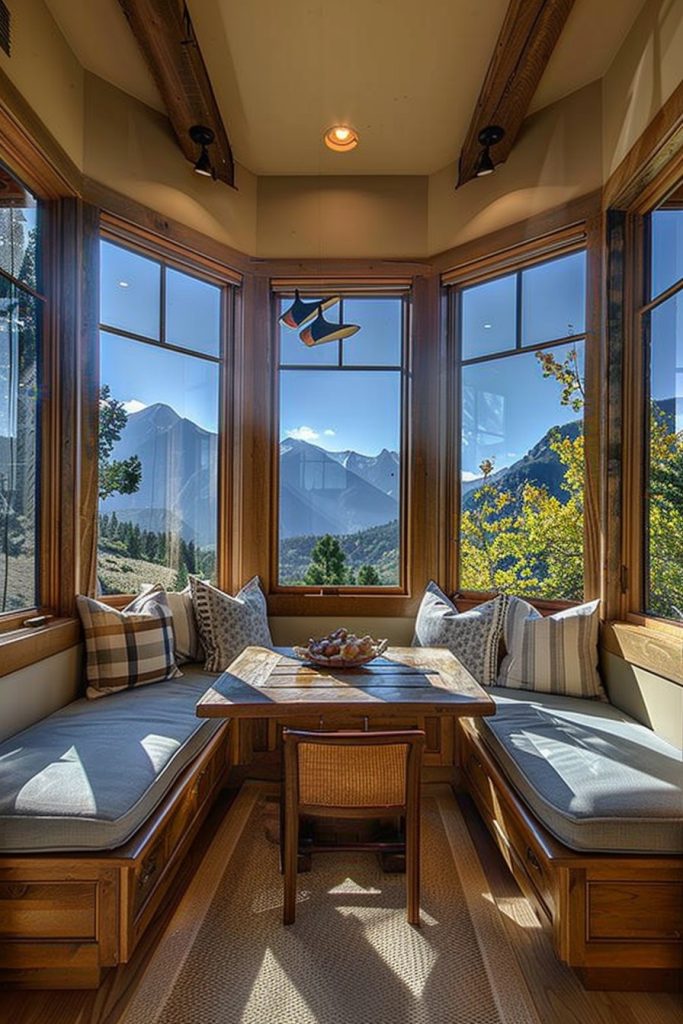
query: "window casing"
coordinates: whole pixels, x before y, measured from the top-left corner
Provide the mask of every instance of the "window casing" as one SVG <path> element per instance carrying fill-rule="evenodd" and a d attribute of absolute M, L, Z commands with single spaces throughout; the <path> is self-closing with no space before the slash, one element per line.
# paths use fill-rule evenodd
<path fill-rule="evenodd" d="M 643 301 L 637 313 L 636 337 L 641 338 L 643 371 L 641 376 L 643 497 L 641 532 L 642 562 L 639 611 L 646 615 L 683 624 L 683 202 L 669 200 L 648 214 L 643 220 Z"/>
<path fill-rule="evenodd" d="M 41 235 L 42 213 L 40 204 L 20 182 L 0 166 L 0 180 L 3 186 L 0 196 L 0 618 L 38 608 L 41 603 L 40 531 L 40 423 L 42 414 L 40 381 L 43 373 L 42 324 L 45 301 L 41 270 Z"/>
<path fill-rule="evenodd" d="M 273 492 L 275 496 L 271 592 L 282 594 L 405 594 L 407 585 L 406 548 L 406 501 L 408 454 L 408 295 L 388 291 L 371 295 L 342 292 L 339 304 L 324 313 L 328 321 L 359 324 L 361 330 L 351 337 L 307 348 L 298 337 L 298 332 L 280 323 L 279 318 L 292 302 L 293 292 L 279 291 L 273 294 L 277 371 L 273 398 L 277 436 Z M 321 298 L 304 288 L 301 295 L 307 302 Z M 331 554 L 317 545 L 328 534 Z M 340 294 L 331 287 L 324 294 Z"/>
<path fill-rule="evenodd" d="M 583 416 L 585 400 L 585 365 L 588 328 L 585 248 L 574 247 L 561 255 L 526 260 L 521 267 L 497 274 L 493 268 L 483 278 L 461 281 L 451 290 L 450 319 L 453 417 L 451 423 L 456 480 L 452 490 L 456 528 L 455 588 L 462 593 L 512 592 L 540 601 L 576 601 L 584 595 L 584 461 Z"/>
<path fill-rule="evenodd" d="M 183 589 L 190 573 L 219 581 L 225 530 L 218 528 L 225 474 L 223 468 L 227 414 L 223 393 L 232 289 L 223 281 L 104 236 L 101 245 L 100 399 L 98 589 L 102 594 L 133 593 L 146 583 L 160 582 L 172 589 Z"/>

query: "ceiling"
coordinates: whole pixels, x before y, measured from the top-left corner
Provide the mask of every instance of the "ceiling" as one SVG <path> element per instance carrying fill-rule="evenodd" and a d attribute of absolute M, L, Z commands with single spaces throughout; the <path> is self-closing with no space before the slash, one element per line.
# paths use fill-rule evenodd
<path fill-rule="evenodd" d="M 509 0 L 276 0 L 187 0 L 194 26 L 237 161 L 258 175 L 372 174 L 429 174 L 457 160 Z M 45 0 L 67 40 L 84 67 L 156 109 L 164 107 L 116 0 Z M 604 75 L 645 0 L 577 0 L 530 108 L 538 110 Z M 321 142 L 325 128 L 339 122 L 351 124 L 360 134 L 359 148 L 348 154 L 330 153 Z"/>

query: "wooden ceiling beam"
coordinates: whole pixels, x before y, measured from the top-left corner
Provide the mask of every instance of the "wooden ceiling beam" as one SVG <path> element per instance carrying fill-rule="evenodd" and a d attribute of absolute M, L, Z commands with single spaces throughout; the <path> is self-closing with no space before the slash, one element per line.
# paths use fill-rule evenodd
<path fill-rule="evenodd" d="M 235 188 L 234 162 L 228 137 L 186 6 L 181 0 L 118 0 L 122 8 L 159 90 L 181 149 L 188 160 L 194 163 L 199 155 L 199 146 L 189 137 L 189 129 L 194 125 L 204 125 L 213 131 L 216 140 L 209 146 L 209 154 L 218 179 Z"/>
<path fill-rule="evenodd" d="M 530 103 L 574 4 L 574 0 L 511 0 L 485 78 L 459 159 L 458 188 L 474 177 L 482 148 L 478 135 L 486 126 L 497 125 L 506 130 L 502 141 L 491 147 L 491 155 L 495 165 L 504 162 L 512 149 Z"/>

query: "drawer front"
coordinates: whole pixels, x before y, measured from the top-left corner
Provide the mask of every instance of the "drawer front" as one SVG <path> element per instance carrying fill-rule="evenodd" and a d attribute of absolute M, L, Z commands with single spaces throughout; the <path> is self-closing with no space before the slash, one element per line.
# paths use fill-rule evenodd
<path fill-rule="evenodd" d="M 589 881 L 587 887 L 587 911 L 589 940 L 641 940 L 683 942 L 683 882 L 614 881 Z"/>
<path fill-rule="evenodd" d="M 0 938 L 12 939 L 19 935 L 39 935 L 48 939 L 94 940 L 96 936 L 96 913 L 97 887 L 95 882 L 4 882 L 0 883 Z"/>
<path fill-rule="evenodd" d="M 464 740 L 462 746 L 462 766 L 472 789 L 485 805 L 492 817 L 495 817 L 495 809 L 494 788 L 475 750 L 468 740 Z"/>

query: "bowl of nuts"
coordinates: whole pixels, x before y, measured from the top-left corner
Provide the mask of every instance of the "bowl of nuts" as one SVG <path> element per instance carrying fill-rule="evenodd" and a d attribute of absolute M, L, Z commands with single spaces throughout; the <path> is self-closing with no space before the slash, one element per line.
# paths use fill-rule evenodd
<path fill-rule="evenodd" d="M 342 626 L 326 637 L 309 639 L 307 647 L 295 646 L 293 650 L 296 657 L 303 661 L 322 666 L 338 668 L 353 668 L 365 665 L 381 655 L 388 647 L 388 639 L 376 640 L 368 635 L 360 638 Z"/>

